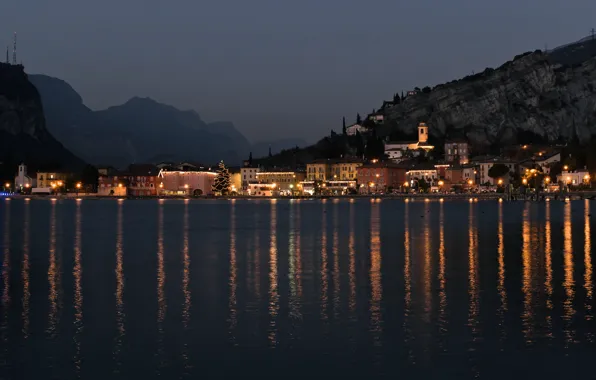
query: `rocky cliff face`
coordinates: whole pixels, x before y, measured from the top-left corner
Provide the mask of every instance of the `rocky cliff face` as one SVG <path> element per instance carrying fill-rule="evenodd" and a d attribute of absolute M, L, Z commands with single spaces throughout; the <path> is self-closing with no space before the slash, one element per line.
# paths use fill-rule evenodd
<path fill-rule="evenodd" d="M 481 151 L 493 144 L 516 143 L 521 133 L 550 141 L 577 138 L 582 142 L 588 142 L 592 135 L 596 135 L 596 41 L 587 41 L 581 44 L 574 44 L 548 54 L 538 51 L 521 55 L 496 69 L 487 69 L 481 73 L 435 87 L 407 98 L 397 105 L 385 110 L 386 121 L 381 133 L 386 136 L 396 132 L 414 133 L 418 123 L 424 120 L 430 127 L 430 135 L 440 139 L 455 135 L 465 135 L 476 150 Z"/>
<path fill-rule="evenodd" d="M 64 169 L 76 169 L 82 167 L 83 162 L 69 152 L 50 134 L 46 128 L 43 108 L 39 94 L 24 72 L 23 66 L 0 63 L 0 171 L 5 175 L 15 171 L 17 163 L 24 162 L 33 168 Z"/>

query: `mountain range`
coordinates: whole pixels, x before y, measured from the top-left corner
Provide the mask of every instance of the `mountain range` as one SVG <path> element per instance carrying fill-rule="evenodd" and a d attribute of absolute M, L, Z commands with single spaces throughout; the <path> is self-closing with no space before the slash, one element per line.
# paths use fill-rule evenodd
<path fill-rule="evenodd" d="M 237 130 L 231 122 L 222 122 L 206 123 L 195 110 L 180 110 L 172 106 L 160 103 L 150 98 L 133 97 L 124 104 L 97 111 L 92 110 L 84 104 L 82 97 L 65 81 L 44 75 L 29 75 L 30 80 L 40 93 L 48 129 L 67 148 L 88 162 L 98 165 L 109 165 L 120 167 L 137 162 L 190 161 L 213 163 L 223 160 L 228 164 L 237 165 L 254 150 L 253 155 L 268 154 L 263 145 L 271 146 L 273 152 L 298 145 L 305 145 L 304 141 L 286 140 L 252 145 L 242 133 Z"/>

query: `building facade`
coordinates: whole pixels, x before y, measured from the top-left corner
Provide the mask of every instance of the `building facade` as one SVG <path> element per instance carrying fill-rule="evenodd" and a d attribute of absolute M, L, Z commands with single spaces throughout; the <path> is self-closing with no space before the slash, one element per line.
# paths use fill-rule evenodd
<path fill-rule="evenodd" d="M 584 184 L 589 184 L 591 180 L 590 174 L 584 170 L 578 171 L 564 171 L 557 176 L 557 183 L 561 184 L 566 185 L 576 186 Z"/>
<path fill-rule="evenodd" d="M 304 181 L 305 177 L 305 173 L 292 171 L 270 171 L 266 172 L 262 171 L 257 173 L 256 179 L 255 183 L 260 184 L 267 184 L 274 185 L 275 190 L 281 192 L 290 192 L 297 188 L 300 182 Z"/>
<path fill-rule="evenodd" d="M 406 168 L 397 164 L 386 162 L 381 162 L 377 163 L 374 163 L 362 165 L 357 168 L 357 182 L 361 192 L 387 192 L 391 188 L 396 189 L 402 187 L 406 180 Z"/>
<path fill-rule="evenodd" d="M 37 184 L 36 188 L 43 189 L 58 189 L 64 187 L 67 180 L 69 179 L 70 175 L 69 173 L 59 172 L 38 172 L 36 176 L 37 176 L 37 181 L 36 179 Z"/>
<path fill-rule="evenodd" d="M 491 158 L 486 158 L 475 161 L 475 164 L 478 168 L 478 177 L 477 175 L 478 184 L 482 185 L 486 184 L 493 185 L 497 184 L 498 179 L 494 179 L 489 176 L 489 172 L 492 167 L 496 164 L 502 164 L 509 168 L 510 173 L 515 173 L 517 170 L 517 163 L 513 161 L 507 160 L 497 157 L 493 157 Z"/>
<path fill-rule="evenodd" d="M 247 190 L 248 188 L 249 183 L 254 182 L 258 179 L 256 177 L 257 173 L 261 170 L 258 167 L 254 166 L 245 166 L 240 169 L 241 181 L 241 189 L 243 190 Z"/>
<path fill-rule="evenodd" d="M 15 191 L 23 191 L 24 189 L 28 189 L 36 187 L 37 179 L 36 177 L 32 177 L 28 175 L 27 169 L 26 165 L 22 163 L 18 166 L 17 173 L 15 177 L 14 185 L 15 187 Z"/>
<path fill-rule="evenodd" d="M 469 160 L 469 150 L 467 141 L 463 140 L 450 140 L 445 142 L 444 151 L 445 157 L 445 161 L 449 163 L 455 163 L 463 165 L 468 164 Z"/>
<path fill-rule="evenodd" d="M 212 186 L 217 175 L 217 173 L 209 171 L 182 171 L 176 170 L 174 171 L 163 169 L 158 173 L 158 186 L 160 195 L 180 195 L 195 196 L 208 195 L 212 194 Z"/>
<path fill-rule="evenodd" d="M 158 176 L 159 172 L 157 167 L 153 165 L 143 164 L 133 164 L 129 166 L 128 171 L 124 174 L 128 182 L 128 187 L 127 191 L 128 195 L 137 197 L 150 196 L 158 196 Z"/>
<path fill-rule="evenodd" d="M 127 190 L 128 178 L 125 176 L 120 176 L 117 174 L 115 175 L 100 175 L 98 179 L 98 195 L 103 196 L 127 196 Z"/>
<path fill-rule="evenodd" d="M 365 127 L 360 124 L 354 124 L 347 127 L 346 128 L 346 134 L 349 136 L 353 136 L 359 133 L 362 134 L 366 133 L 367 131 L 366 127 Z"/>

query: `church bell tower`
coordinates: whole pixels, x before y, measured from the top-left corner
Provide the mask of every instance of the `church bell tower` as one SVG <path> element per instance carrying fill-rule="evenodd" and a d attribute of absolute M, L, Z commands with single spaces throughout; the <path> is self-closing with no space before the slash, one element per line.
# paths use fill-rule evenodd
<path fill-rule="evenodd" d="M 418 128 L 418 140 L 419 144 L 426 144 L 428 140 L 428 128 L 425 123 L 420 122 Z"/>

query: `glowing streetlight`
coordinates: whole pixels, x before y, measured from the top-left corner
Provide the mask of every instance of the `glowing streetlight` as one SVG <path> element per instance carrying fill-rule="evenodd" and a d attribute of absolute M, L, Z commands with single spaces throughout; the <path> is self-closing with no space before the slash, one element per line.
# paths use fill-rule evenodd
<path fill-rule="evenodd" d="M 407 181 L 405 182 L 404 182 L 403 186 L 406 187 L 410 186 L 409 185 L 409 182 Z"/>
<path fill-rule="evenodd" d="M 569 169 L 568 165 L 564 165 L 563 169 L 566 171 Z"/>
<path fill-rule="evenodd" d="M 498 185 L 502 185 L 503 184 L 503 180 L 501 179 L 498 180 Z"/>
<path fill-rule="evenodd" d="M 524 185 L 527 184 L 527 180 L 528 179 L 524 178 L 523 177 L 522 182 Z"/>
<path fill-rule="evenodd" d="M 189 187 L 188 183 L 187 185 L 186 183 L 184 186 L 185 189 L 188 189 Z"/>
<path fill-rule="evenodd" d="M 444 185 L 444 181 L 440 180 L 439 182 L 438 180 L 438 186 L 443 186 Z"/>
<path fill-rule="evenodd" d="M 550 177 L 546 177 L 545 180 L 546 183 L 549 183 L 550 181 Z"/>
<path fill-rule="evenodd" d="M 164 186 L 163 183 L 160 183 L 160 184 L 159 186 L 162 190 Z"/>
<path fill-rule="evenodd" d="M 472 180 L 468 180 L 468 185 L 470 185 L 470 187 L 473 183 L 473 181 Z"/>
<path fill-rule="evenodd" d="M 589 181 L 590 177 L 589 173 L 588 175 L 587 173 L 584 177 L 585 182 L 586 181 Z"/>
<path fill-rule="evenodd" d="M 290 189 L 293 189 L 295 187 L 293 186 L 295 185 L 291 184 L 289 185 Z"/>
<path fill-rule="evenodd" d="M 119 183 L 118 186 L 120 188 L 124 187 L 123 186 L 122 183 Z"/>
<path fill-rule="evenodd" d="M 27 183 L 26 185 L 25 183 L 25 188 L 29 188 L 30 186 L 31 185 Z"/>
<path fill-rule="evenodd" d="M 81 189 L 82 185 L 80 182 L 76 184 L 76 188 L 79 189 Z"/>
<path fill-rule="evenodd" d="M 5 183 L 5 187 L 8 188 L 10 188 L 10 183 L 6 182 L 8 183 Z"/>

